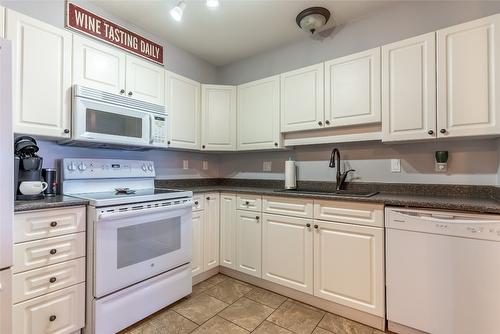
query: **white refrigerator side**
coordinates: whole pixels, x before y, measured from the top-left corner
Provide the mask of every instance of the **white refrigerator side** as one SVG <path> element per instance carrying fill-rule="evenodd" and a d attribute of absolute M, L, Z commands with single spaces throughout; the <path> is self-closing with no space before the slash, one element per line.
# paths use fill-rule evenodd
<path fill-rule="evenodd" d="M 0 189 L 3 189 L 0 193 L 0 270 L 12 266 L 12 227 L 14 206 L 13 181 L 14 170 L 13 153 L 13 141 L 12 122 L 11 99 L 11 53 L 10 42 L 0 39 L 0 139 Z"/>
<path fill-rule="evenodd" d="M 11 49 L 10 42 L 0 38 L 0 177 L 0 212 L 0 333 L 11 333 L 11 311 L 12 307 L 11 298 L 11 273 L 9 268 L 12 264 L 12 229 L 14 205 L 13 181 L 13 143 L 12 120 L 11 95 Z"/>

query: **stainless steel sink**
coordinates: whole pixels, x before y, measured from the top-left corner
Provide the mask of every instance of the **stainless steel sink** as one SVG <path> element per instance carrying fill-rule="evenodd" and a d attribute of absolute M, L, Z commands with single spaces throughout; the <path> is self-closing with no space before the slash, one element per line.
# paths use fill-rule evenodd
<path fill-rule="evenodd" d="M 379 193 L 377 192 L 358 191 L 352 190 L 346 190 L 324 191 L 319 191 L 301 190 L 297 190 L 281 189 L 279 190 L 275 190 L 275 192 L 290 193 L 304 194 L 321 195 L 340 196 L 351 197 L 370 197 L 375 195 Z"/>

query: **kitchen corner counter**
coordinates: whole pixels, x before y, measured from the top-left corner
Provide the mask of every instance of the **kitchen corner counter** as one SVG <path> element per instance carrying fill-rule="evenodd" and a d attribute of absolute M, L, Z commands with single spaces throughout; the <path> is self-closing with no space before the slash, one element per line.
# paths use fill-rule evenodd
<path fill-rule="evenodd" d="M 15 201 L 14 208 L 14 212 L 21 212 L 26 211 L 47 209 L 54 208 L 66 207 L 77 206 L 83 206 L 88 204 L 88 201 L 68 196 L 60 195 L 52 197 L 47 197 L 43 199 L 37 200 L 29 200 Z"/>
<path fill-rule="evenodd" d="M 500 214 L 500 202 L 495 195 L 497 191 L 496 187 L 480 186 L 432 185 L 377 185 L 375 189 L 371 184 L 369 190 L 380 192 L 372 197 L 353 197 L 345 195 L 321 194 L 313 194 L 305 192 L 288 192 L 276 191 L 284 188 L 279 182 L 273 181 L 256 180 L 259 182 L 250 182 L 246 180 L 237 180 L 231 181 L 215 179 L 212 184 L 206 180 L 157 180 L 156 187 L 173 188 L 178 188 L 196 193 L 217 192 L 254 194 L 258 195 L 318 199 L 328 200 L 351 201 L 370 203 L 379 203 L 389 206 L 394 206 L 475 212 Z M 326 183 L 310 185 L 306 183 L 302 185 L 309 189 L 317 187 L 323 191 Z"/>

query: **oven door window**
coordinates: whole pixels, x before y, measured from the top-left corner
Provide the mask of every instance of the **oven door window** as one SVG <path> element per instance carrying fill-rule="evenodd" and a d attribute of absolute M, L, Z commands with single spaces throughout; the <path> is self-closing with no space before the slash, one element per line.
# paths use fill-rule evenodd
<path fill-rule="evenodd" d="M 117 230 L 117 270 L 126 267 L 159 257 L 178 250 L 181 248 L 181 217 L 174 217 L 172 218 L 119 228 Z"/>
<path fill-rule="evenodd" d="M 87 108 L 86 113 L 86 132 L 93 133 L 126 137 L 133 138 L 143 138 L 143 119 L 140 117 L 136 117 L 114 113 L 101 111 Z"/>

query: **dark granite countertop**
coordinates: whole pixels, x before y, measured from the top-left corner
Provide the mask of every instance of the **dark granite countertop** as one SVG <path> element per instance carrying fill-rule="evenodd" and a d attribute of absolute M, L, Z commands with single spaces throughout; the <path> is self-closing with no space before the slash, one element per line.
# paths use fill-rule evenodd
<path fill-rule="evenodd" d="M 14 211 L 17 212 L 46 209 L 55 208 L 87 205 L 89 201 L 68 196 L 59 195 L 52 197 L 46 197 L 45 199 L 35 200 L 31 200 L 15 201 L 14 207 Z"/>
<path fill-rule="evenodd" d="M 500 213 L 500 200 L 497 196 L 499 191 L 496 187 L 484 186 L 442 185 L 398 184 L 352 184 L 347 188 L 368 191 L 379 191 L 379 193 L 371 197 L 352 197 L 344 195 L 322 194 L 313 194 L 305 192 L 279 192 L 283 188 L 282 181 L 248 180 L 210 179 L 213 181 L 201 180 L 157 180 L 156 187 L 177 188 L 193 191 L 193 193 L 220 192 L 255 194 L 271 196 L 297 197 L 302 198 L 340 200 L 384 204 L 390 206 L 395 206 L 476 212 L 491 213 Z M 334 184 L 326 182 L 303 182 L 298 184 L 299 188 L 306 190 L 320 190 L 324 191 L 330 188 L 334 189 Z"/>

